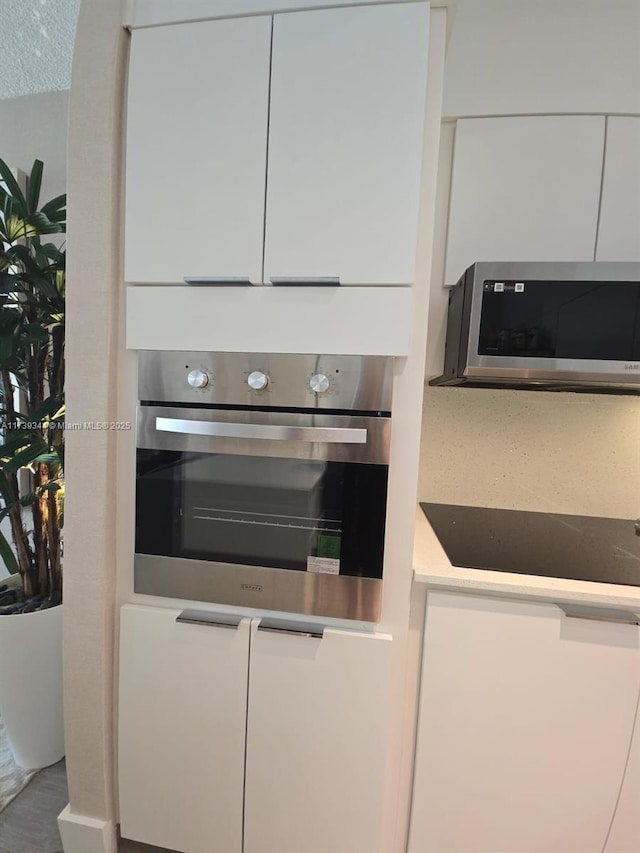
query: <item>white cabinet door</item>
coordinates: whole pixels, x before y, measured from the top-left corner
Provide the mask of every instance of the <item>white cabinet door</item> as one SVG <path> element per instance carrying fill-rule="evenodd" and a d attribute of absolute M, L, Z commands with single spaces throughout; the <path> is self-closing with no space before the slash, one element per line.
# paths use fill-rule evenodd
<path fill-rule="evenodd" d="M 322 639 L 260 631 L 255 620 L 252 629 L 249 700 L 248 711 L 245 822 L 245 853 L 384 853 L 381 839 L 390 695 L 391 638 L 386 635 L 326 630 Z"/>
<path fill-rule="evenodd" d="M 126 605 L 121 612 L 118 755 L 120 817 L 122 837 L 187 853 L 242 853 L 243 788 L 248 660 L 250 620 L 242 620 L 237 628 L 175 622 L 181 611 Z"/>
<path fill-rule="evenodd" d="M 592 116 L 541 116 L 458 120 L 456 127 L 445 279 L 446 284 L 454 284 L 468 266 L 477 261 L 592 261 L 594 257 L 604 142 L 604 118 Z"/>
<path fill-rule="evenodd" d="M 640 679 L 638 626 L 567 618 L 556 605 L 428 592 L 409 853 L 601 853 L 614 812 L 629 748 Z"/>
<path fill-rule="evenodd" d="M 271 18 L 266 16 L 141 29 L 132 34 L 127 113 L 125 279 L 130 282 L 182 282 L 184 276 L 248 277 L 255 282 L 261 281 L 262 269 Z"/>
<path fill-rule="evenodd" d="M 626 770 L 613 822 L 604 853 L 638 853 L 640 849 L 640 708 L 635 723 L 634 734 L 626 766 Z"/>
<path fill-rule="evenodd" d="M 413 282 L 417 234 L 426 83 L 429 12 L 426 2 L 311 11 L 274 16 L 268 169 L 265 258 L 265 277 L 339 277 L 342 284 L 409 284 Z"/>
<path fill-rule="evenodd" d="M 607 139 L 596 260 L 609 261 L 640 261 L 640 117 L 608 117 L 607 122 Z"/>

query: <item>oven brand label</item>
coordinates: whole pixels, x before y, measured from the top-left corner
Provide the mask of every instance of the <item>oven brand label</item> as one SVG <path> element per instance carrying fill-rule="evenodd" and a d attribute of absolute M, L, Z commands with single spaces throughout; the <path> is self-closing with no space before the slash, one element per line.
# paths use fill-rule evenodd
<path fill-rule="evenodd" d="M 324 573 L 339 575 L 340 561 L 341 560 L 337 559 L 309 556 L 307 559 L 307 572 Z"/>

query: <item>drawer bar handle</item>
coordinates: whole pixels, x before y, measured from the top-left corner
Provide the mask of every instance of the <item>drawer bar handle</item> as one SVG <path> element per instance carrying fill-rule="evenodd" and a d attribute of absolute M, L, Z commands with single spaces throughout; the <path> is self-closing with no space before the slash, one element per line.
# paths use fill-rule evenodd
<path fill-rule="evenodd" d="M 185 276 L 184 280 L 187 284 L 195 286 L 253 286 L 249 277 L 219 276 Z"/>
<path fill-rule="evenodd" d="M 322 638 L 325 626 L 316 624 L 303 622 L 268 618 L 262 618 L 258 626 L 258 630 L 262 631 L 317 638 Z"/>
<path fill-rule="evenodd" d="M 294 276 L 290 277 L 286 276 L 272 276 L 269 280 L 273 286 L 340 286 L 340 277 L 335 276 L 322 276 L 316 277 Z"/>
<path fill-rule="evenodd" d="M 233 629 L 237 629 L 243 617 L 236 614 L 227 614 L 210 612 L 192 609 L 185 609 L 176 618 L 176 622 L 181 623 L 204 625 Z"/>
<path fill-rule="evenodd" d="M 634 612 L 623 610 L 595 607 L 566 604 L 558 604 L 558 606 L 567 617 L 595 621 L 634 625 L 640 625 L 640 616 Z"/>

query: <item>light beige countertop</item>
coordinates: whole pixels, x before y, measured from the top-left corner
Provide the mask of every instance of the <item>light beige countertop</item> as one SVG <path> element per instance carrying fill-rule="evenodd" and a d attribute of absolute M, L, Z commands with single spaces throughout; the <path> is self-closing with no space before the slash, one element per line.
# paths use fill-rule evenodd
<path fill-rule="evenodd" d="M 416 525 L 413 561 L 414 581 L 435 589 L 483 594 L 484 593 L 512 597 L 525 597 L 542 601 L 582 603 L 586 605 L 603 605 L 631 610 L 640 614 L 640 587 L 617 585 L 485 570 L 453 566 L 449 560 L 431 526 L 418 505 L 416 512 Z"/>

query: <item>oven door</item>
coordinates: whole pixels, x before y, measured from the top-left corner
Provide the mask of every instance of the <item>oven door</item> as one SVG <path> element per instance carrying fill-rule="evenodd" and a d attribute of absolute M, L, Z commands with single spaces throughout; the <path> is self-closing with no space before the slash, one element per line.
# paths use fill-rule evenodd
<path fill-rule="evenodd" d="M 142 405 L 138 413 L 136 520 L 136 592 L 305 613 L 341 616 L 375 621 L 368 599 L 379 605 L 385 527 L 390 419 L 384 417 L 176 408 Z"/>

